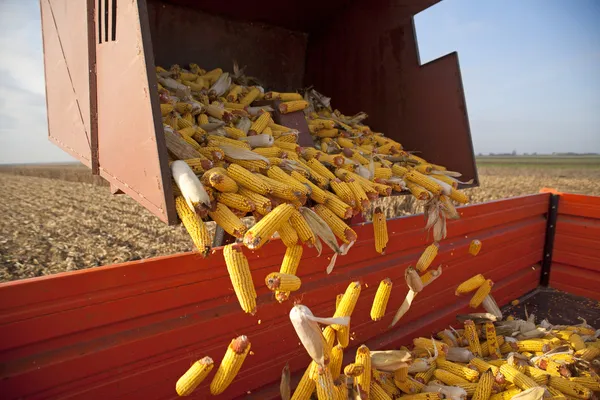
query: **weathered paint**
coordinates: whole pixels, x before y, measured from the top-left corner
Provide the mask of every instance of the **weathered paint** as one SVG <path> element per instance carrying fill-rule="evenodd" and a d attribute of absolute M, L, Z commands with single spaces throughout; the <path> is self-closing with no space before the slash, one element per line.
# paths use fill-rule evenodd
<path fill-rule="evenodd" d="M 318 258 L 315 249 L 306 249 L 298 272 L 303 282 L 301 290 L 293 294 L 291 301 L 279 305 L 263 282 L 267 273 L 278 271 L 285 248 L 277 240 L 254 252 L 247 251 L 258 296 L 258 313 L 254 316 L 244 314 L 238 305 L 219 248 L 206 260 L 194 252 L 0 284 L 0 360 L 2 364 L 0 390 L 6 398 L 25 397 L 126 398 L 162 399 L 175 397 L 174 384 L 194 359 L 209 355 L 219 362 L 231 338 L 244 333 L 250 338 L 254 354 L 247 359 L 237 379 L 220 398 L 233 398 L 255 391 L 253 398 L 275 398 L 274 386 L 286 361 L 296 376 L 309 362 L 287 317 L 294 300 L 300 300 L 318 315 L 332 315 L 336 294 L 342 293 L 350 281 L 362 280 L 364 287 L 351 322 L 352 348 L 364 342 L 373 348 L 388 348 L 408 343 L 413 335 L 430 333 L 452 322 L 457 311 L 466 310 L 468 298 L 456 298 L 453 293 L 457 284 L 474 274 L 482 273 L 495 281 L 494 294 L 500 303 L 505 303 L 537 287 L 549 194 L 529 196 L 459 208 L 462 218 L 449 224 L 449 237 L 442 242 L 435 265 L 444 264 L 444 275 L 417 297 L 410 312 L 391 330 L 386 329 L 407 291 L 403 278 L 404 268 L 414 263 L 430 240 L 423 231 L 424 221 L 422 215 L 395 219 L 388 222 L 390 241 L 385 256 L 375 253 L 371 223 L 355 227 L 360 240 L 345 257 L 340 257 L 332 274 L 325 275 L 330 250 Z M 369 312 L 379 281 L 387 277 L 393 279 L 394 287 L 386 315 L 381 322 L 370 321 Z M 468 254 L 469 242 L 474 239 L 482 240 L 484 246 L 477 257 Z M 199 398 L 207 395 L 208 379 L 197 391 Z"/>

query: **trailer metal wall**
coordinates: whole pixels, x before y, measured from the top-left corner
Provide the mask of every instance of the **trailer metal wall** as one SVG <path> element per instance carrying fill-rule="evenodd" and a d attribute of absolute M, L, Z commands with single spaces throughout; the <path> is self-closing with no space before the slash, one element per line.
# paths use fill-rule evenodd
<path fill-rule="evenodd" d="M 388 348 L 408 343 L 414 335 L 429 334 L 453 322 L 456 312 L 466 309 L 469 299 L 454 297 L 455 286 L 475 273 L 481 273 L 496 282 L 493 292 L 499 303 L 503 304 L 535 288 L 539 281 L 549 195 L 540 194 L 460 208 L 461 219 L 450 223 L 448 230 L 450 236 L 443 241 L 436 262 L 444 265 L 443 275 L 416 298 L 410 311 L 393 330 L 387 328 L 408 289 L 403 278 L 404 269 L 415 261 L 431 239 L 423 231 L 423 215 L 395 219 L 388 222 L 390 239 L 387 254 L 382 257 L 375 252 L 371 223 L 356 227 L 360 240 L 347 256 L 340 257 L 332 274 L 328 276 L 324 272 L 329 252 L 317 258 L 315 249 L 306 249 L 299 271 L 303 284 L 289 302 L 278 304 L 263 283 L 266 275 L 279 269 L 284 250 L 282 243 L 274 242 L 253 253 L 247 251 L 258 295 L 259 312 L 255 316 L 245 315 L 237 304 L 219 248 L 206 261 L 193 252 L 7 283 L 0 285 L 0 390 L 4 398 L 123 398 L 166 399 L 175 397 L 174 384 L 194 359 L 209 355 L 219 362 L 229 341 L 242 333 L 250 338 L 254 355 L 248 357 L 237 379 L 220 398 L 232 398 L 252 392 L 251 398 L 262 399 L 275 398 L 281 369 L 288 361 L 296 380 L 309 361 L 289 322 L 288 315 L 293 300 L 300 300 L 318 315 L 332 315 L 336 294 L 342 293 L 351 281 L 360 280 L 365 284 L 351 323 L 352 338 L 349 355 L 357 345 L 365 343 L 373 349 Z M 377 323 L 370 321 L 369 312 L 379 281 L 389 276 L 395 284 L 385 319 Z M 475 238 L 483 241 L 482 251 L 476 258 L 467 253 L 470 241 Z M 207 395 L 208 379 L 197 391 L 197 399 Z"/>
<path fill-rule="evenodd" d="M 600 301 L 600 197 L 571 194 L 559 194 L 558 215 L 550 276 L 550 286 L 554 288 Z"/>

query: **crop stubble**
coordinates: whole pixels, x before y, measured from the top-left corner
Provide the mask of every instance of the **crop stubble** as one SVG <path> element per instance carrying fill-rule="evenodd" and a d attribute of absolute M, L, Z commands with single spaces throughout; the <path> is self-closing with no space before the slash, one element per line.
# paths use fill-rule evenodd
<path fill-rule="evenodd" d="M 112 196 L 107 187 L 85 183 L 36 177 L 34 172 L 28 171 L 19 175 L 0 172 L 0 281 L 8 281 L 129 261 L 193 250 L 193 245 L 182 226 L 169 227 L 125 195 Z M 551 187 L 567 192 L 600 195 L 600 169 L 546 168 L 534 168 L 479 167 L 481 187 L 467 190 L 474 203 L 536 193 L 543 187 Z M 406 215 L 421 211 L 419 206 L 408 195 L 381 199 L 378 204 L 384 207 L 387 217 Z"/>

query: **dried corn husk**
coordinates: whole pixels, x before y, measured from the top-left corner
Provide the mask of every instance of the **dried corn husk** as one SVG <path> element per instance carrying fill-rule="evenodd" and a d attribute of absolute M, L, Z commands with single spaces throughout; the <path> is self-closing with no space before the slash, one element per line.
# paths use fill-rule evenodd
<path fill-rule="evenodd" d="M 197 213 L 203 204 L 208 209 L 212 208 L 210 198 L 203 185 L 185 161 L 178 160 L 171 163 L 171 169 L 174 180 L 181 192 L 191 210 Z"/>
<path fill-rule="evenodd" d="M 280 391 L 281 399 L 284 400 L 290 400 L 291 396 L 290 372 L 289 365 L 287 362 L 282 371 L 282 373 L 280 385 Z"/>
<path fill-rule="evenodd" d="M 511 400 L 541 400 L 544 396 L 546 389 L 542 387 L 534 387 L 529 389 L 528 389 L 521 392 L 511 398 Z"/>
<path fill-rule="evenodd" d="M 269 159 L 261 155 L 250 150 L 235 146 L 222 143 L 218 143 L 218 147 L 222 149 L 227 157 L 237 160 L 252 160 L 263 161 L 270 165 Z"/>
<path fill-rule="evenodd" d="M 449 347 L 448 351 L 445 358 L 449 361 L 464 363 L 467 363 L 476 356 L 467 348 L 457 347 Z"/>
<path fill-rule="evenodd" d="M 409 288 L 413 291 L 417 293 L 423 290 L 423 284 L 420 277 L 415 269 L 409 266 L 405 271 L 405 280 Z"/>
<path fill-rule="evenodd" d="M 483 308 L 489 313 L 494 315 L 498 320 L 501 320 L 503 316 L 501 311 L 492 295 L 488 294 L 484 299 L 482 303 Z"/>
<path fill-rule="evenodd" d="M 248 143 L 252 148 L 259 147 L 272 147 L 274 144 L 274 140 L 273 136 L 266 134 L 261 134 L 252 136 L 244 137 L 239 139 Z"/>
<path fill-rule="evenodd" d="M 408 366 L 412 359 L 412 355 L 409 351 L 401 350 L 387 350 L 383 351 L 371 351 L 370 353 L 372 368 L 376 368 L 377 370 L 386 371 L 392 372 L 402 367 Z"/>
<path fill-rule="evenodd" d="M 409 310 L 412 303 L 417 294 L 418 293 L 410 289 L 409 290 L 402 305 L 401 306 L 398 310 L 393 319 L 392 322 L 389 327 L 393 327 L 402 317 Z"/>
<path fill-rule="evenodd" d="M 467 396 L 467 393 L 465 389 L 455 386 L 448 386 L 440 384 L 433 382 L 435 383 L 430 383 L 423 388 L 421 392 L 426 392 L 439 393 L 443 394 L 446 399 L 457 400 L 466 400 Z"/>
<path fill-rule="evenodd" d="M 321 318 L 315 317 L 309 308 L 299 304 L 294 306 L 290 312 L 290 319 L 301 342 L 310 356 L 319 366 L 324 367 L 325 363 L 324 344 L 325 340 L 319 327 L 318 323 L 329 325 L 335 324 L 348 326 L 351 317 Z"/>

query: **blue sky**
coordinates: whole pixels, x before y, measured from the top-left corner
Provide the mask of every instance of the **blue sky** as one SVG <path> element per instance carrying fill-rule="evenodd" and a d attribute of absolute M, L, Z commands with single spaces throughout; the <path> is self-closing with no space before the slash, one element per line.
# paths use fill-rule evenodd
<path fill-rule="evenodd" d="M 600 152 L 600 0 L 444 0 L 416 17 L 417 31 L 422 63 L 427 62 L 453 51 L 458 50 L 474 144 L 476 152 L 534 152 L 545 153 L 569 151 L 578 152 Z M 73 161 L 71 157 L 48 141 L 45 109 L 43 64 L 39 6 L 39 0 L 0 0 L 0 163 Z"/>

